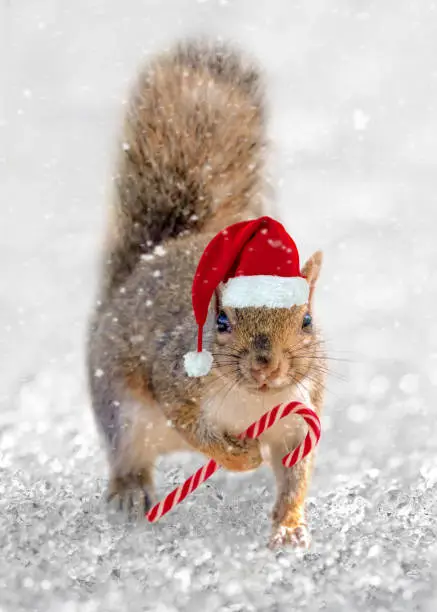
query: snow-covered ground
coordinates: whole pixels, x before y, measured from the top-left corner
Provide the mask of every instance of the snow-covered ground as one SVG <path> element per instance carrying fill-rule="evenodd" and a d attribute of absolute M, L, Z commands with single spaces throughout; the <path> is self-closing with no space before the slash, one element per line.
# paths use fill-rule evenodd
<path fill-rule="evenodd" d="M 437 242 L 437 4 L 433 2 L 314 0 L 306 3 L 275 0 L 111 0 L 31 0 L 2 0 L 0 7 L 0 354 L 0 611 L 212 611 L 359 610 L 432 612 L 437 602 L 437 440 L 435 423 L 437 372 Z M 88 406 L 83 373 L 84 328 L 95 286 L 95 263 L 102 231 L 113 151 L 127 86 L 143 56 L 188 33 L 206 33 L 236 40 L 258 57 L 266 69 L 271 102 L 272 178 L 278 193 L 278 208 L 305 257 L 318 247 L 325 251 L 326 262 L 318 298 L 318 312 L 325 329 L 333 361 L 318 462 L 309 504 L 314 543 L 309 554 L 265 550 L 274 483 L 266 469 L 245 477 L 221 473 L 158 525 L 125 525 L 119 517 L 108 513 L 101 499 L 107 473 Z M 163 493 L 199 464 L 199 458 L 177 457 L 159 464 L 159 486 Z"/>

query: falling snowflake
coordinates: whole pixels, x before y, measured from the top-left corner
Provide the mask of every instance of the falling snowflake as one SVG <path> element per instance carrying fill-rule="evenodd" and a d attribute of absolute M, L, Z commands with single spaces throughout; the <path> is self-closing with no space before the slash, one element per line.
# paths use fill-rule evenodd
<path fill-rule="evenodd" d="M 353 113 L 353 121 L 354 129 L 357 131 L 365 131 L 370 120 L 370 117 L 366 114 L 360 109 L 355 109 Z"/>
<path fill-rule="evenodd" d="M 165 255 L 166 253 L 166 251 L 162 245 L 157 245 L 154 250 L 154 254 L 159 256 L 161 257 Z"/>

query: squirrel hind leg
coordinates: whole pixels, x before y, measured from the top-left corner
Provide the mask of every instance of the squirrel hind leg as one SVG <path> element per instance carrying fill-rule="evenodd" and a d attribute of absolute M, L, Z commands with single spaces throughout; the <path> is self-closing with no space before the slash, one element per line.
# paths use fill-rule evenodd
<path fill-rule="evenodd" d="M 138 518 L 148 512 L 155 501 L 154 480 L 153 476 L 155 460 L 160 453 L 157 443 L 155 427 L 158 414 L 154 405 L 145 398 L 141 401 L 133 396 L 127 388 L 120 399 L 116 443 L 108 445 L 108 456 L 110 468 L 110 476 L 107 495 L 107 501 L 127 514 L 129 518 Z"/>
<path fill-rule="evenodd" d="M 104 375 L 93 377 L 90 385 L 94 414 L 104 441 L 109 465 L 110 474 L 106 497 L 113 507 L 126 511 L 129 515 L 147 513 L 154 501 L 154 492 L 153 473 L 155 460 L 158 453 L 153 439 L 155 411 L 151 405 L 147 405 L 132 396 L 131 391 L 126 388 L 126 382 L 113 377 L 108 382 Z"/>

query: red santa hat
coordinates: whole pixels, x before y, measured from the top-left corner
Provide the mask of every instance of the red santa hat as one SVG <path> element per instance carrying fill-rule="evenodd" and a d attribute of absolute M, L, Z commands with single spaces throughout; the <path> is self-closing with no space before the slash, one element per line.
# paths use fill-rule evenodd
<path fill-rule="evenodd" d="M 192 285 L 192 301 L 195 318 L 198 326 L 198 336 L 197 351 L 187 353 L 184 357 L 185 370 L 190 377 L 204 376 L 211 370 L 213 359 L 211 353 L 202 349 L 202 334 L 212 296 L 219 285 L 224 283 L 221 300 L 223 306 L 238 308 L 255 307 L 278 308 L 289 308 L 307 303 L 309 295 L 309 285 L 300 272 L 299 257 L 297 247 L 282 225 L 270 217 L 265 216 L 254 220 L 239 222 L 219 232 L 206 247 L 199 262 Z"/>

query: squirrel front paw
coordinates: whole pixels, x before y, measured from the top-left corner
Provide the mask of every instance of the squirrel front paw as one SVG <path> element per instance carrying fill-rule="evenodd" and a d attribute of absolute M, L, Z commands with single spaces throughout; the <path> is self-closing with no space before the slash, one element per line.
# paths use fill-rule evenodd
<path fill-rule="evenodd" d="M 287 545 L 296 548 L 309 549 L 311 542 L 310 532 L 305 524 L 301 524 L 293 526 L 281 525 L 274 527 L 269 542 L 269 548 L 276 549 Z"/>
<path fill-rule="evenodd" d="M 248 439 L 250 438 L 241 439 L 230 434 L 225 434 L 224 438 L 223 453 L 220 453 L 220 457 L 215 459 L 221 466 L 229 470 L 236 471 L 248 471 L 256 469 L 263 461 L 259 441 L 256 439 Z"/>

